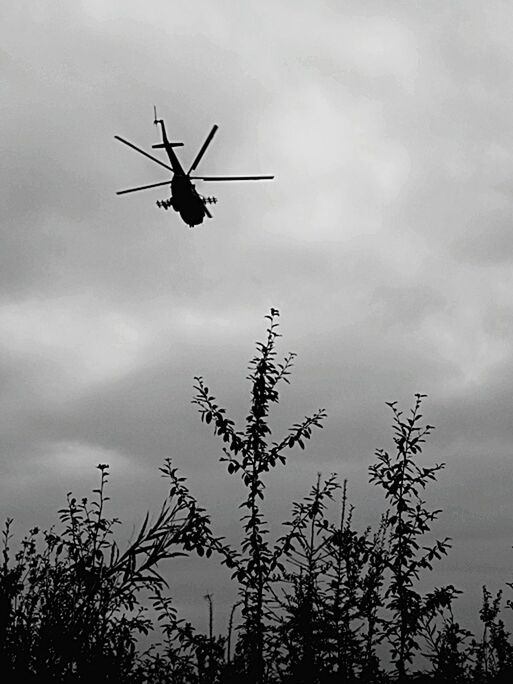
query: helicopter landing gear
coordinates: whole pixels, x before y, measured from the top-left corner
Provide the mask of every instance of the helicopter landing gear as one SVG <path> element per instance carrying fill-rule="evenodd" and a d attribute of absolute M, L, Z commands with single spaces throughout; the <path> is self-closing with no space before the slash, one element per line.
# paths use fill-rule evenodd
<path fill-rule="evenodd" d="M 207 197 L 202 197 L 203 202 L 206 204 L 216 204 L 218 200 L 217 199 L 217 198 L 213 196 L 209 196 Z"/>

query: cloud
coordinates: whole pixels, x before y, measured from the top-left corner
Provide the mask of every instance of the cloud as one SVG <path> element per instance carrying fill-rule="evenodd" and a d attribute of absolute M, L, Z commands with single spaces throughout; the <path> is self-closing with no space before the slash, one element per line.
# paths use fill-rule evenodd
<path fill-rule="evenodd" d="M 306 491 L 317 470 L 339 469 L 350 476 L 363 519 L 370 522 L 383 504 L 375 490 L 366 488 L 367 467 L 375 447 L 389 444 L 387 400 L 399 399 L 406 407 L 415 391 L 427 391 L 426 414 L 438 427 L 425 457 L 449 461 L 438 492 L 455 532 L 454 571 L 462 576 L 467 539 L 476 540 L 474 556 L 486 553 L 483 534 L 503 545 L 504 523 L 512 507 L 503 486 L 509 464 L 512 339 L 511 271 L 512 103 L 507 96 L 513 70 L 510 13 L 499 3 L 365 3 L 275 3 L 263 9 L 254 2 L 123 2 L 58 3 L 46 8 L 11 5 L 4 14 L 0 60 L 3 93 L 0 242 L 0 348 L 2 465 L 12 484 L 2 494 L 2 512 L 15 508 L 21 524 L 31 519 L 37 503 L 48 517 L 62 488 L 83 489 L 97 460 L 111 460 L 121 508 L 131 524 L 130 501 L 135 495 L 140 510 L 162 491 L 157 469 L 165 455 L 172 455 L 201 499 L 213 506 L 222 528 L 234 527 L 223 503 L 232 499 L 217 460 L 219 450 L 191 407 L 193 376 L 200 373 L 239 420 L 247 407 L 246 362 L 265 333 L 263 316 L 272 305 L 282 310 L 283 349 L 299 352 L 292 387 L 284 389 L 282 411 L 274 418 L 277 431 L 322 405 L 329 410 L 327 429 L 316 436 L 311 456 L 292 455 L 290 475 L 278 474 L 280 501 L 272 515 L 285 517 L 288 501 Z M 154 204 L 167 190 L 115 197 L 116 189 L 165 179 L 151 162 L 118 144 L 112 136 L 121 135 L 146 149 L 157 140 L 152 121 L 155 103 L 173 137 L 186 143 L 180 156 L 187 168 L 214 122 L 221 127 L 201 165 L 205 173 L 275 173 L 274 183 L 202 185 L 201 191 L 218 196 L 213 218 L 192 232 Z M 30 492 L 31 511 L 24 512 L 19 492 Z M 476 516 L 464 500 L 471 489 Z"/>

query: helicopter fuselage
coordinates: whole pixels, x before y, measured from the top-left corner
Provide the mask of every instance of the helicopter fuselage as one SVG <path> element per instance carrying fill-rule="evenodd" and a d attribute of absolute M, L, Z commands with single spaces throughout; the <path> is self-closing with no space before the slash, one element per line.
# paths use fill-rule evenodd
<path fill-rule="evenodd" d="M 175 173 L 171 181 L 171 197 L 170 199 L 172 208 L 179 213 L 183 221 L 191 227 L 201 224 L 205 218 L 206 214 L 204 203 L 192 183 L 187 176 Z"/>
<path fill-rule="evenodd" d="M 173 176 L 171 180 L 171 198 L 165 203 L 159 205 L 165 208 L 170 206 L 179 213 L 183 221 L 191 228 L 202 223 L 207 214 L 204 203 L 195 188 L 191 180 L 183 168 L 174 151 L 174 147 L 180 145 L 180 143 L 170 143 L 167 137 L 164 121 L 155 119 L 155 123 L 161 126 L 162 142 L 158 145 L 164 148 L 168 156 L 173 172 Z"/>

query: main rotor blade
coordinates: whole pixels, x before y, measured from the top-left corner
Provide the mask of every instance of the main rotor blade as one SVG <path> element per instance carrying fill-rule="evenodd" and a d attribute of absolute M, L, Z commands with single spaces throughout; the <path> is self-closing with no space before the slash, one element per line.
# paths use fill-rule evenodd
<path fill-rule="evenodd" d="M 218 129 L 218 125 L 214 125 L 198 153 L 189 170 L 188 175 L 195 170 L 209 145 Z"/>
<path fill-rule="evenodd" d="M 126 140 L 118 136 L 113 136 L 118 140 L 143 155 L 172 172 L 174 172 L 173 168 L 155 157 L 149 154 L 143 150 Z"/>
<path fill-rule="evenodd" d="M 274 175 L 264 175 L 260 176 L 190 176 L 191 179 L 201 180 L 208 181 L 235 181 L 258 180 L 269 180 L 274 179 Z"/>
<path fill-rule="evenodd" d="M 144 190 L 156 187 L 165 185 L 169 185 L 171 182 L 171 180 L 167 180 L 167 181 L 155 183 L 153 184 L 127 189 L 121 191 L 117 191 L 116 194 L 119 195 L 130 193 L 142 190 Z"/>

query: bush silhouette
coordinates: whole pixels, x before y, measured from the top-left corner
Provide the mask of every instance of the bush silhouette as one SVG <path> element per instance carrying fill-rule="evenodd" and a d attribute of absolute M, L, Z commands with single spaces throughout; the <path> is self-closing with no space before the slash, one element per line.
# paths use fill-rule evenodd
<path fill-rule="evenodd" d="M 35 527 L 14 547 L 12 518 L 4 524 L 0 578 L 0 664 L 2 681 L 221 684 L 236 682 L 255 684 L 433 682 L 475 684 L 512 681 L 513 647 L 502 617 L 502 592 L 494 596 L 484 587 L 481 612 L 482 634 L 478 639 L 457 621 L 453 608 L 459 592 L 452 584 L 421 594 L 419 580 L 451 546 L 447 538 L 428 544 L 423 540 L 441 511 L 430 510 L 422 497 L 427 485 L 435 482 L 444 465 L 422 466 L 422 449 L 433 428 L 422 423 L 423 395 L 417 394 L 412 408 L 406 416 L 391 402 L 394 452 L 379 449 L 369 470 L 371 483 L 382 488 L 387 507 L 374 529 L 355 530 L 346 480 L 319 474 L 307 495 L 292 504 L 291 514 L 279 533 L 262 512 L 267 480 L 276 466 L 286 466 L 289 449 L 304 448 L 327 414 L 322 409 L 296 423 L 282 436 L 274 440 L 269 421 L 272 408 L 278 406 L 280 386 L 289 381 L 295 355 L 277 359 L 278 311 L 271 308 L 266 335 L 249 364 L 250 401 L 243 427 L 236 427 L 200 376 L 195 379 L 194 405 L 222 445 L 220 459 L 230 477 L 241 478 L 245 493 L 240 504 L 240 544 L 235 546 L 214 534 L 210 518 L 169 458 L 159 470 L 170 488 L 154 519 L 147 514 L 132 542 L 123 550 L 117 545 L 115 531 L 121 521 L 106 516 L 108 465 L 98 464 L 100 482 L 90 501 L 67 495 L 67 505 L 59 511 L 59 524 L 44 532 Z M 208 634 L 203 634 L 177 614 L 160 569 L 160 562 L 193 553 L 207 560 L 215 554 L 226 567 L 239 592 L 224 635 L 213 633 L 214 596 L 204 596 L 209 618 Z M 144 651 L 139 638 L 152 632 L 154 643 Z"/>

